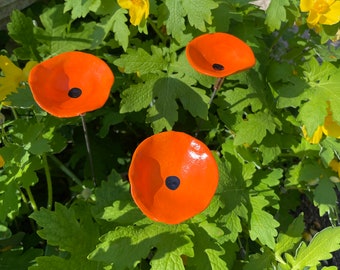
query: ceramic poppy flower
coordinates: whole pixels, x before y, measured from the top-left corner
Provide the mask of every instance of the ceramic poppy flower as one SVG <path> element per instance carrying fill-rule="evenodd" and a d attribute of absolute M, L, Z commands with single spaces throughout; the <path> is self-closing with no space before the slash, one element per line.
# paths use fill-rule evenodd
<path fill-rule="evenodd" d="M 129 178 L 131 186 L 131 193 L 135 202 L 144 214 L 153 220 L 169 224 L 178 224 L 203 211 L 209 204 L 217 188 L 219 175 L 217 164 L 209 149 L 205 144 L 191 136 L 181 132 L 169 131 L 154 135 L 146 139 L 138 146 L 133 155 L 129 171 Z"/>
<path fill-rule="evenodd" d="M 255 57 L 250 47 L 245 42 L 234 36 L 226 33 L 218 32 L 216 33 L 212 33 L 204 34 L 193 39 L 186 47 L 186 56 L 191 66 L 200 73 L 211 76 L 221 78 L 250 68 L 255 65 Z"/>
<path fill-rule="evenodd" d="M 112 86 L 114 82 L 114 76 L 110 68 L 104 61 L 93 55 L 81 52 L 74 51 L 72 52 L 66 52 L 46 60 L 37 65 L 31 70 L 28 81 L 32 91 L 34 99 L 42 109 L 55 116 L 60 117 L 71 117 L 78 116 L 85 113 L 102 107 L 108 98 Z"/>

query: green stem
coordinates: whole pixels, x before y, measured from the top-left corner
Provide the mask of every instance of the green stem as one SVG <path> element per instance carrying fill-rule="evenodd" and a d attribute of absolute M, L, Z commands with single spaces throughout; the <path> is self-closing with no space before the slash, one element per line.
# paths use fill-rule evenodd
<path fill-rule="evenodd" d="M 32 193 L 30 187 L 28 187 L 24 189 L 26 190 L 26 191 L 30 201 L 33 211 L 38 211 L 38 208 Z"/>
<path fill-rule="evenodd" d="M 166 43 L 167 37 L 163 35 L 159 29 L 157 27 L 154 22 L 150 19 L 148 19 L 148 22 L 152 28 L 156 33 L 161 40 L 164 45 Z"/>
<path fill-rule="evenodd" d="M 72 180 L 78 184 L 78 185 L 83 186 L 83 185 L 80 179 L 70 170 L 57 158 L 53 155 L 48 156 L 56 163 L 60 170 L 61 170 L 72 179 Z"/>
<path fill-rule="evenodd" d="M 53 201 L 53 189 L 51 175 L 48 163 L 47 158 L 45 154 L 43 154 L 42 157 L 44 166 L 45 174 L 46 178 L 48 195 L 47 200 L 47 209 L 50 210 L 51 210 Z"/>
<path fill-rule="evenodd" d="M 81 118 L 84 135 L 85 139 L 86 147 L 88 155 L 89 162 L 90 164 L 90 168 L 92 176 L 93 184 L 95 188 L 96 186 L 96 181 L 94 167 L 92 155 L 90 144 L 87 127 L 86 124 L 85 118 L 85 114 L 81 114 L 80 116 Z"/>
<path fill-rule="evenodd" d="M 20 194 L 22 199 L 25 204 L 28 204 L 28 201 L 25 195 L 20 188 Z"/>
<path fill-rule="evenodd" d="M 18 116 L 16 110 L 12 107 L 11 106 L 11 110 L 15 119 L 18 119 Z"/>
<path fill-rule="evenodd" d="M 23 191 L 20 189 L 20 194 L 23 201 L 26 205 L 28 205 L 28 201 Z M 30 224 L 33 231 L 36 231 L 37 229 L 35 225 L 35 224 L 32 219 L 29 219 Z"/>

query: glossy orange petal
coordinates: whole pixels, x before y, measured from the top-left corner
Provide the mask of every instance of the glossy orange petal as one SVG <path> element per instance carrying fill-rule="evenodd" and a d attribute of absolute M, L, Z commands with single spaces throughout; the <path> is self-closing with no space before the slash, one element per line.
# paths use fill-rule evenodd
<path fill-rule="evenodd" d="M 186 51 L 186 55 L 189 62 L 194 69 L 203 74 L 215 77 L 224 77 L 250 68 L 255 65 L 255 57 L 250 47 L 244 42 L 235 36 L 225 33 L 217 32 L 219 33 L 210 33 L 199 36 L 192 40 L 187 46 Z"/>
<path fill-rule="evenodd" d="M 28 80 L 35 100 L 42 109 L 55 116 L 60 117 L 71 117 L 78 116 L 86 112 L 95 110 L 103 106 L 108 98 L 112 86 L 114 82 L 114 76 L 108 65 L 101 59 L 93 55 L 86 53 L 74 51 L 63 53 L 42 62 L 34 67 L 31 71 Z"/>
<path fill-rule="evenodd" d="M 217 164 L 209 149 L 205 144 L 191 136 L 181 132 L 169 131 L 154 135 L 146 139 L 138 146 L 133 155 L 129 171 L 129 178 L 131 186 L 131 193 L 135 202 L 144 214 L 155 221 L 171 224 L 178 224 L 203 211 L 209 204 L 217 188 L 219 175 Z"/>

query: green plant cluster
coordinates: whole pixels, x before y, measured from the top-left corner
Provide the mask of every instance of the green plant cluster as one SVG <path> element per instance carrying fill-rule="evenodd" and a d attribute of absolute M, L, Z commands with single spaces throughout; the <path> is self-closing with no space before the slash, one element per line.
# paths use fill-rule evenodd
<path fill-rule="evenodd" d="M 318 33 L 307 26 L 305 13 L 300 13 L 298 0 L 274 0 L 265 11 L 246 0 L 150 0 L 150 16 L 143 25 L 131 26 L 128 12 L 112 0 L 55 1 L 39 1 L 24 11 L 14 10 L 7 25 L 8 37 L 0 54 L 5 54 L 20 67 L 30 60 L 40 61 L 66 51 L 79 50 L 88 52 L 105 60 L 115 73 L 115 82 L 109 99 L 103 108 L 86 114 L 97 185 L 93 187 L 80 118 L 60 119 L 47 114 L 35 103 L 27 82 L 23 82 L 16 92 L 7 96 L 1 107 L 1 155 L 5 162 L 0 174 L 0 269 L 115 269 L 119 270 L 130 269 L 213 269 L 338 269 L 321 263 L 332 258 L 332 252 L 340 249 L 340 232 L 337 199 L 340 180 L 338 174 L 329 167 L 331 161 L 339 159 L 340 149 L 339 139 L 324 135 L 318 144 L 310 144 L 303 135 L 302 125 L 310 137 L 324 121 L 329 105 L 335 122 L 340 123 L 340 49 L 334 41 L 339 25 L 325 26 Z M 168 225 L 154 222 L 145 217 L 132 200 L 126 175 L 133 151 L 142 140 L 164 130 L 183 131 L 205 142 L 214 153 L 219 166 L 219 187 L 207 210 L 182 224 Z M 212 103 L 208 105 L 214 78 L 197 73 L 189 64 L 185 55 L 185 47 L 194 37 L 207 32 L 227 32 L 240 38 L 253 49 L 257 62 L 253 69 L 227 77 Z M 301 203 L 301 195 L 306 196 L 318 210 L 320 216 L 327 216 L 330 224 L 309 239 L 303 236 L 309 230 L 304 215 L 295 212 Z"/>

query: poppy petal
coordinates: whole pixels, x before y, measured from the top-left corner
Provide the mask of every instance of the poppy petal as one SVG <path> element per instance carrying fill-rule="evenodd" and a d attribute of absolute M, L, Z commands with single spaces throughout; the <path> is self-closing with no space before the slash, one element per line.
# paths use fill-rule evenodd
<path fill-rule="evenodd" d="M 78 116 L 86 112 L 95 110 L 103 106 L 108 98 L 112 86 L 114 82 L 114 76 L 108 65 L 101 59 L 93 55 L 86 53 L 74 51 L 63 53 L 42 62 L 34 67 L 31 71 L 28 80 L 35 100 L 42 109 L 55 116 L 60 117 L 71 117 Z M 75 93 L 77 87 L 77 95 Z"/>
<path fill-rule="evenodd" d="M 167 131 L 152 136 L 146 139 L 138 146 L 133 155 L 129 171 L 129 178 L 131 186 L 131 193 L 135 202 L 144 214 L 153 220 L 169 224 L 177 224 L 182 222 L 203 211 L 209 204 L 216 190 L 218 183 L 218 168 L 215 160 L 207 146 L 202 142 L 191 136 L 181 132 Z"/>
<path fill-rule="evenodd" d="M 189 62 L 194 69 L 203 74 L 215 77 L 223 77 L 248 69 L 255 65 L 255 57 L 250 47 L 244 42 L 235 36 L 225 33 L 218 32 L 216 33 L 210 33 L 199 36 L 192 40 L 186 47 L 186 55 Z"/>

